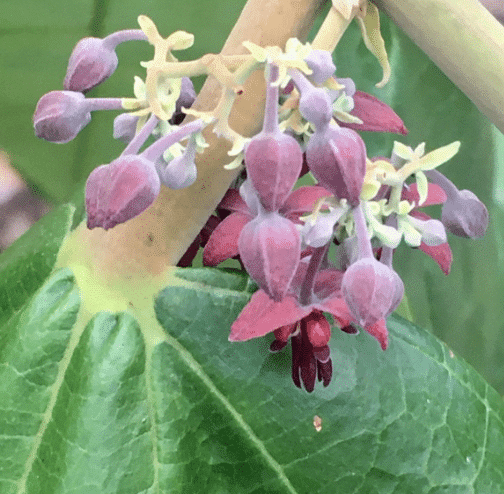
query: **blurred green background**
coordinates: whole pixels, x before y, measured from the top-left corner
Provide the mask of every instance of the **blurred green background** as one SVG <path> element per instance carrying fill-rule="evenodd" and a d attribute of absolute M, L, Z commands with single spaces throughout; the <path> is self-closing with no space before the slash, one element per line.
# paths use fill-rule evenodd
<path fill-rule="evenodd" d="M 412 146 L 424 141 L 428 151 L 456 140 L 463 142 L 459 154 L 440 169 L 462 189 L 467 188 L 475 192 L 490 209 L 491 223 L 485 239 L 474 241 L 449 237 L 454 254 L 452 272 L 446 277 L 434 262 L 423 253 L 401 246 L 396 253 L 394 266 L 403 278 L 415 322 L 431 330 L 483 374 L 500 393 L 504 393 L 504 283 L 503 279 L 504 245 L 502 204 L 504 191 L 504 137 L 415 45 L 395 26 L 382 16 L 383 31 L 393 71 L 389 85 L 378 90 L 373 85 L 381 79 L 381 68 L 364 46 L 357 26 L 353 23 L 335 52 L 338 77 L 353 77 L 359 90 L 372 93 L 392 106 L 403 119 L 410 132 L 408 136 L 363 133 L 369 156 L 390 154 L 394 139 Z M 163 36 L 181 28 L 195 34 L 195 44 L 191 49 L 177 54 L 182 59 L 194 59 L 205 53 L 219 51 L 245 2 L 186 0 L 182 2 L 160 0 L 86 1 L 66 2 L 59 0 L 40 2 L 33 0 L 0 0 L 0 148 L 7 151 L 12 162 L 29 184 L 54 205 L 67 201 L 80 189 L 92 169 L 115 158 L 124 146 L 112 139 L 112 122 L 117 112 L 94 113 L 92 122 L 74 141 L 65 145 L 54 145 L 34 137 L 31 120 L 37 101 L 44 93 L 61 88 L 68 58 L 76 41 L 85 36 L 104 36 L 116 30 L 138 27 L 136 19 L 140 13 L 153 18 Z M 123 44 L 117 49 L 120 65 L 113 77 L 89 93 L 90 97 L 131 96 L 134 75 L 145 76 L 139 61 L 150 59 L 152 50 L 146 42 Z M 197 88 L 203 82 L 195 81 Z"/>

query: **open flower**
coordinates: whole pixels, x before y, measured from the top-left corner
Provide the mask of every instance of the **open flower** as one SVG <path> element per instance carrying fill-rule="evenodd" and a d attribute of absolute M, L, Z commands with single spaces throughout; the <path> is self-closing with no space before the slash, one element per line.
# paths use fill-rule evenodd
<path fill-rule="evenodd" d="M 238 241 L 242 229 L 254 218 L 257 213 L 239 194 L 244 194 L 245 182 L 239 192 L 235 189 L 229 189 L 217 208 L 232 211 L 213 231 L 203 251 L 203 265 L 208 266 L 215 266 L 227 259 L 239 256 Z M 307 212 L 311 212 L 317 201 L 331 194 L 320 186 L 305 186 L 291 192 L 279 210 L 280 214 L 294 222 L 302 224 L 299 217 Z"/>
<path fill-rule="evenodd" d="M 229 341 L 244 341 L 274 332 L 275 340 L 271 346 L 271 351 L 278 351 L 285 347 L 290 339 L 293 347 L 292 376 L 295 385 L 301 388 L 301 381 L 308 392 L 314 389 L 315 377 L 323 381 L 324 387 L 329 384 L 332 373 L 328 343 L 331 335 L 330 327 L 322 313 L 330 313 L 342 331 L 351 334 L 359 333 L 353 324 L 356 320 L 345 302 L 341 289 L 343 272 L 332 268 L 320 270 L 316 273 L 310 303 L 303 305 L 300 301 L 302 289 L 308 270 L 309 263 L 303 260 L 300 264 L 286 296 L 279 302 L 272 300 L 262 288 L 254 294 L 231 327 Z M 381 348 L 386 350 L 388 343 L 388 334 L 384 318 L 363 328 L 379 341 Z"/>
<path fill-rule="evenodd" d="M 295 385 L 300 388 L 302 384 L 309 393 L 314 390 L 316 378 L 323 383 L 324 387 L 328 386 L 332 377 L 332 361 L 330 357 L 330 350 L 328 345 L 331 335 L 331 328 L 329 323 L 322 312 L 315 310 L 295 324 L 284 326 L 274 331 L 275 338 L 270 347 L 271 352 L 277 352 L 284 348 L 290 339 L 292 343 L 292 378 Z"/>
<path fill-rule="evenodd" d="M 440 267 L 447 276 L 451 270 L 451 266 L 453 259 L 453 255 L 450 247 L 447 241 L 437 245 L 429 245 L 422 241 L 418 247 L 422 251 L 431 257 Z M 444 204 L 447 198 L 446 194 L 440 186 L 429 182 L 427 196 L 425 200 L 422 204 L 422 208 L 432 205 Z M 401 199 L 406 200 L 411 203 L 418 205 L 420 201 L 417 184 L 412 184 L 408 187 L 403 187 Z M 413 217 L 424 220 L 431 220 L 430 216 L 415 206 L 408 214 Z"/>
<path fill-rule="evenodd" d="M 357 332 L 354 328 L 348 330 L 352 317 L 341 295 L 340 286 L 342 273 L 336 270 L 328 270 L 319 273 L 313 290 L 317 296 L 326 297 L 304 307 L 298 302 L 300 283 L 306 271 L 306 262 L 299 269 L 288 295 L 279 302 L 275 302 L 261 289 L 256 292 L 233 324 L 229 338 L 230 341 L 245 341 L 249 339 L 263 336 L 274 331 L 276 340 L 271 345 L 272 351 L 280 351 L 291 339 L 293 348 L 292 365 L 292 378 L 296 386 L 301 387 L 301 381 L 308 392 L 313 391 L 316 377 L 323 381 L 324 386 L 329 385 L 332 375 L 332 367 L 328 344 L 331 334 L 330 326 L 323 315 L 323 311 L 331 313 L 340 327 L 349 332 Z"/>

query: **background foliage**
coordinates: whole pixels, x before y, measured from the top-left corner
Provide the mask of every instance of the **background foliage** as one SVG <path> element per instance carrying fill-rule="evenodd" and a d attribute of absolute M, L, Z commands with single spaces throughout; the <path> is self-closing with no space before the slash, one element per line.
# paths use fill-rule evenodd
<path fill-rule="evenodd" d="M 196 34 L 195 47 L 183 53 L 184 59 L 219 51 L 244 2 L 186 0 L 182 5 L 159 0 L 91 1 L 68 5 L 64 1 L 0 0 L 0 142 L 23 175 L 55 204 L 76 196 L 77 211 L 68 205 L 47 217 L 0 258 L 0 378 L 2 458 L 0 492 L 56 492 L 159 492 L 314 492 L 335 492 L 335 487 L 358 493 L 504 492 L 502 404 L 497 394 L 443 344 L 400 319 L 393 320 L 391 346 L 384 354 L 365 333 L 355 338 L 337 333 L 332 341 L 336 377 L 329 388 L 309 395 L 294 388 L 289 377 L 288 353 L 268 357 L 266 340 L 231 345 L 227 340 L 228 326 L 250 296 L 250 288 L 243 276 L 217 271 L 183 271 L 192 278 L 184 288 L 168 287 L 157 296 L 154 316 L 163 337 L 157 345 L 149 346 L 150 336 L 139 313 L 99 314 L 85 324 L 79 318 L 81 303 L 72 273 L 64 269 L 48 279 L 61 243 L 72 224 L 82 217 L 80 200 L 83 181 L 94 167 L 114 159 L 123 147 L 110 137 L 114 112 L 93 115 L 93 121 L 74 142 L 60 146 L 35 139 L 30 120 L 40 95 L 61 87 L 68 57 L 76 41 L 85 35 L 102 36 L 118 29 L 135 28 L 138 13 L 151 16 L 165 35 L 179 28 Z M 398 29 L 383 18 L 383 31 L 394 71 L 390 84 L 380 91 L 372 86 L 381 79 L 380 67 L 365 48 L 354 25 L 345 35 L 335 56 L 339 76 L 354 78 L 359 89 L 372 93 L 389 103 L 401 116 L 411 133 L 406 137 L 364 134 L 370 155 L 389 155 L 394 138 L 412 146 L 426 140 L 428 150 L 460 139 L 461 151 L 442 170 L 461 188 L 471 189 L 488 205 L 492 220 L 486 238 L 472 242 L 450 237 L 455 261 L 447 278 L 425 254 L 402 247 L 396 254 L 394 265 L 404 279 L 415 322 L 433 332 L 477 368 L 500 393 L 504 393 L 504 325 L 502 297 L 503 222 L 496 177 L 502 176 L 503 138 L 462 93 Z M 131 42 L 118 48 L 120 65 L 114 76 L 89 96 L 131 96 L 133 75 L 144 75 L 138 61 L 150 59 L 150 46 Z M 323 420 L 323 430 L 317 434 L 311 421 L 317 413 Z"/>

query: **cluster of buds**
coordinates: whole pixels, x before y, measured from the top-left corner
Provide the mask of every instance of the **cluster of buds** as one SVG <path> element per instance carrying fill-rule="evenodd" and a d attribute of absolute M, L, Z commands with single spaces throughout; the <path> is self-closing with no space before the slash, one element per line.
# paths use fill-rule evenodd
<path fill-rule="evenodd" d="M 191 106 L 196 96 L 191 80 L 187 77 L 175 79 L 168 84 L 156 102 L 157 106 L 162 106 L 162 116 L 153 110 L 151 102 L 147 98 L 145 84 L 138 77 L 135 81 L 134 91 L 136 98 L 91 98 L 84 96 L 88 91 L 102 83 L 112 75 L 118 66 L 118 59 L 114 49 L 122 42 L 134 40 L 152 41 L 146 33 L 153 37 L 151 20 L 143 18 L 143 29 L 119 31 L 104 38 L 85 38 L 78 42 L 70 57 L 62 90 L 48 92 L 38 102 L 33 119 L 36 136 L 51 142 L 64 143 L 72 141 L 91 120 L 91 111 L 137 109 L 132 112 L 119 114 L 114 121 L 113 137 L 127 144 L 120 156 L 110 163 L 99 166 L 89 176 L 86 186 L 86 196 L 87 224 L 89 228 L 101 227 L 107 230 L 140 214 L 151 205 L 159 193 L 161 185 L 176 189 L 189 186 L 196 180 L 195 156 L 206 144 L 200 132 L 206 125 L 200 118 L 182 127 L 178 125 L 184 117 L 183 109 Z M 186 33 L 178 32 L 171 36 L 171 43 L 166 49 L 167 53 L 190 45 L 191 36 Z M 151 134 L 156 137 L 156 142 L 139 152 Z M 188 142 L 185 147 L 179 142 L 186 138 Z"/>
<path fill-rule="evenodd" d="M 328 342 L 335 327 L 348 334 L 357 334 L 360 327 L 373 336 L 385 351 L 388 344 L 386 318 L 397 308 L 404 294 L 404 285 L 392 265 L 393 252 L 402 240 L 432 257 L 447 275 L 453 258 L 445 232 L 472 239 L 484 235 L 488 222 L 488 211 L 471 191 L 461 191 L 435 168 L 452 158 L 461 146 L 458 141 L 425 154 L 424 143 L 413 149 L 396 141 L 390 158 L 368 158 L 365 144 L 357 131 L 408 133 L 403 123 L 390 107 L 368 94 L 357 91 L 352 79 L 337 79 L 331 54 L 291 38 L 284 49 L 244 43 L 251 55 L 241 56 L 238 70 L 236 57 L 228 64 L 236 70 L 232 73 L 226 66 L 226 57 L 216 58 L 216 63 L 178 62 L 171 51 L 190 47 L 193 36 L 180 31 L 163 40 L 151 20 L 142 15 L 139 19 L 141 30 L 121 31 L 103 39 L 88 38 L 79 42 L 71 55 L 63 91 L 52 91 L 41 98 L 34 115 L 35 134 L 51 142 L 69 142 L 91 120 L 90 112 L 99 109 L 130 110 L 115 118 L 113 135 L 127 144 L 122 154 L 111 163 L 97 167 L 88 178 L 86 189 L 87 227 L 109 229 L 136 216 L 152 204 L 163 185 L 175 189 L 190 186 L 198 176 L 194 157 L 206 147 L 200 131 L 207 125 L 214 125 L 214 132 L 232 141 L 233 167 L 245 165 L 238 187 L 229 189 L 219 205 L 216 215 L 212 215 L 180 263 L 188 267 L 201 245 L 205 266 L 215 266 L 227 259 L 236 257 L 259 288 L 231 327 L 230 341 L 243 341 L 274 333 L 271 351 L 277 352 L 292 342 L 292 378 L 295 385 L 313 391 L 317 378 L 326 387 L 332 379 L 332 364 Z M 125 40 L 148 40 L 155 48 L 154 60 L 145 63 L 147 80 L 135 79 L 134 98 L 86 98 L 83 94 L 110 76 L 118 65 L 114 47 Z M 228 117 L 238 88 L 256 69 L 263 69 L 266 81 L 266 106 L 262 131 L 250 139 L 241 136 L 228 126 Z M 196 95 L 189 77 L 209 73 L 214 70 L 223 87 L 221 100 L 213 112 L 202 113 L 189 109 Z M 432 219 L 420 208 L 434 204 L 443 204 L 441 220 Z M 299 178 L 310 172 L 314 185 L 295 188 Z M 180 126 L 184 114 L 193 114 L 197 119 Z M 150 134 L 156 140 L 140 152 Z"/>

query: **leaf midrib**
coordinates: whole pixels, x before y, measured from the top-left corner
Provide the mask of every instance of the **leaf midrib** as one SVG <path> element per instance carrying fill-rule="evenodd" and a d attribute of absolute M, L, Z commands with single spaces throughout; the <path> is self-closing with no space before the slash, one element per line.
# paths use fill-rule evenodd
<path fill-rule="evenodd" d="M 299 494 L 286 475 L 283 468 L 269 452 L 263 442 L 255 433 L 243 417 L 227 398 L 217 387 L 192 354 L 178 341 L 166 332 L 159 322 L 152 306 L 152 311 L 148 316 L 145 312 L 135 314 L 143 335 L 146 347 L 146 373 L 148 388 L 149 411 L 154 431 L 158 428 L 155 419 L 154 396 L 152 392 L 151 384 L 152 380 L 150 367 L 148 366 L 155 348 L 163 341 L 173 348 L 179 355 L 181 359 L 188 367 L 204 384 L 210 394 L 222 404 L 258 451 L 266 462 L 277 475 L 279 479 L 285 486 L 290 494 Z M 159 478 L 159 463 L 157 459 L 157 434 L 154 434 L 153 440 L 155 480 Z M 148 335 L 143 329 L 149 328 Z M 159 488 L 158 480 L 155 484 Z"/>

